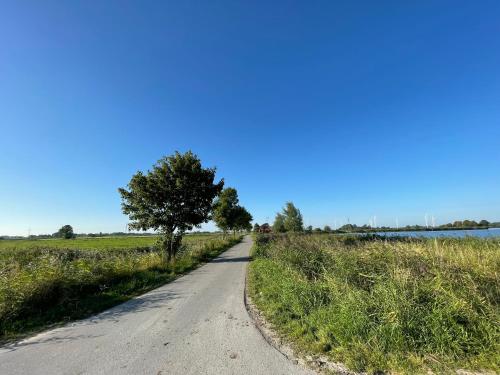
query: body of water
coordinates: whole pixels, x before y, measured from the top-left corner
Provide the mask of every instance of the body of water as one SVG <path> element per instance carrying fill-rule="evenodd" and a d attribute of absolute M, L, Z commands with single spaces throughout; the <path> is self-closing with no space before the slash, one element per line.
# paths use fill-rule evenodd
<path fill-rule="evenodd" d="M 457 230 L 415 231 L 382 232 L 375 233 L 382 236 L 391 236 L 414 237 L 421 237 L 430 238 L 443 237 L 462 238 L 468 236 L 484 238 L 495 237 L 500 237 L 500 228 L 492 228 L 488 229 L 481 229 L 461 230 Z"/>

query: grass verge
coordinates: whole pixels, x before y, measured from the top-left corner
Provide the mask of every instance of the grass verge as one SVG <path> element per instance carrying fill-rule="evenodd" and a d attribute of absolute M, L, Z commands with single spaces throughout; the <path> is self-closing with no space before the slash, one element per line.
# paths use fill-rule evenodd
<path fill-rule="evenodd" d="M 500 309 L 500 284 L 498 273 L 500 266 L 500 239 L 453 239 L 425 240 L 358 238 L 321 235 L 292 235 L 276 237 L 262 236 L 257 238 L 249 271 L 249 292 L 253 301 L 280 334 L 288 338 L 299 350 L 309 353 L 325 355 L 335 362 L 341 362 L 354 371 L 365 371 L 369 373 L 452 373 L 459 369 L 499 372 L 500 366 Z"/>
<path fill-rule="evenodd" d="M 182 252 L 175 262 L 167 265 L 163 264 L 161 254 L 152 247 L 89 249 L 67 249 L 46 247 L 14 248 L 5 248 L 0 251 L 0 342 L 11 341 L 49 326 L 87 317 L 162 285 L 214 258 L 232 246 L 241 241 L 241 237 L 224 239 L 219 236 L 205 236 L 195 239 L 189 238 L 186 242 Z"/>

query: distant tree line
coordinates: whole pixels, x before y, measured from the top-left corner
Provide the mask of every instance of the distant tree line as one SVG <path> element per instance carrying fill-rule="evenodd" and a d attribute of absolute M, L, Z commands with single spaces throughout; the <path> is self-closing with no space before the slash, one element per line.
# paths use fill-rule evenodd
<path fill-rule="evenodd" d="M 299 209 L 296 208 L 292 202 L 287 202 L 282 211 L 276 214 L 274 222 L 271 227 L 267 222 L 261 225 L 254 223 L 253 232 L 269 233 L 270 232 L 277 233 L 294 232 L 317 233 L 346 233 L 355 232 L 359 233 L 368 232 L 397 231 L 413 231 L 436 230 L 450 230 L 475 229 L 500 228 L 500 222 L 490 222 L 486 220 L 482 220 L 478 222 L 473 220 L 469 220 L 457 221 L 437 226 L 408 225 L 403 227 L 398 228 L 385 226 L 375 227 L 368 225 L 359 226 L 355 224 L 346 224 L 337 229 L 333 229 L 327 225 L 322 228 L 318 227 L 314 228 L 310 225 L 305 228 L 303 226 L 303 219 Z"/>
<path fill-rule="evenodd" d="M 410 225 L 399 227 L 391 227 L 387 226 L 373 227 L 369 225 L 358 226 L 355 224 L 347 224 L 340 227 L 337 231 L 344 232 L 362 232 L 385 231 L 414 231 L 437 230 L 452 230 L 473 229 L 477 229 L 500 228 L 500 222 L 491 222 L 484 220 L 477 222 L 473 220 L 466 220 L 462 221 L 456 221 L 452 223 L 449 223 L 436 226 Z"/>

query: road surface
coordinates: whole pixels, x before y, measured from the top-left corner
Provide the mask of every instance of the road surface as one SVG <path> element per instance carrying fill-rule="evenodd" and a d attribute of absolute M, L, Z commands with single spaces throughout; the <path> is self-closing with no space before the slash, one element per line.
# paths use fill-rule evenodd
<path fill-rule="evenodd" d="M 151 374 L 155 375 L 166 374 L 311 374 L 308 370 L 295 365 L 267 343 L 253 324 L 244 306 L 244 291 L 246 270 L 251 242 L 250 236 L 211 262 L 184 276 L 166 285 L 90 318 L 48 331 L 10 346 L 0 347 L 0 374 Z"/>

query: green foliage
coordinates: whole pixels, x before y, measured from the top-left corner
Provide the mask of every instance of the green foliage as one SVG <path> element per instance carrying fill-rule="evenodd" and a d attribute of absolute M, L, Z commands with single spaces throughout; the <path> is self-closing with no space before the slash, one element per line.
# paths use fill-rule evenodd
<path fill-rule="evenodd" d="M 250 213 L 243 207 L 239 205 L 239 201 L 236 189 L 232 188 L 225 188 L 217 198 L 213 207 L 213 219 L 216 224 L 224 233 L 230 230 L 236 231 L 241 230 L 250 230 L 252 229 L 251 225 L 252 217 Z"/>
<path fill-rule="evenodd" d="M 300 210 L 296 208 L 292 202 L 287 202 L 283 211 L 284 221 L 284 225 L 287 232 L 303 232 L 303 219 Z"/>
<path fill-rule="evenodd" d="M 500 268 L 500 239 L 390 239 L 364 238 L 319 234 L 311 235 L 259 236 L 254 252 L 254 261 L 250 264 L 249 278 L 250 292 L 256 304 L 279 330 L 306 351 L 325 354 L 333 360 L 342 362 L 352 369 L 372 373 L 380 372 L 403 373 L 453 372 L 459 369 L 500 371 L 499 347 L 500 339 L 500 281 L 497 273 Z"/>
<path fill-rule="evenodd" d="M 240 239 L 224 239 L 218 235 L 186 235 L 183 240 L 181 251 L 175 261 L 167 264 L 163 263 L 162 254 L 153 245 L 156 239 L 151 237 L 78 239 L 71 241 L 72 249 L 67 248 L 68 241 L 62 240 L 2 241 L 0 249 L 0 341 L 14 337 L 20 333 L 33 331 L 47 325 L 85 317 L 105 309 L 167 282 L 179 275 L 216 256 Z"/>
<path fill-rule="evenodd" d="M 286 232 L 286 229 L 284 223 L 284 217 L 281 213 L 277 213 L 272 227 L 273 232 L 278 233 L 282 233 Z"/>
<path fill-rule="evenodd" d="M 157 240 L 157 236 L 137 237 L 105 237 L 101 238 L 97 237 L 80 238 L 76 238 L 71 241 L 67 241 L 62 239 L 14 240 L 4 240 L 0 241 L 0 259 L 9 252 L 26 249 L 55 248 L 65 249 L 69 248 L 83 250 L 90 250 L 94 249 L 99 250 L 136 248 L 143 247 L 153 247 Z M 200 235 L 187 235 L 186 240 L 192 237 Z"/>
<path fill-rule="evenodd" d="M 256 233 L 260 231 L 260 225 L 257 223 L 255 223 L 253 227 L 253 232 L 257 232 Z"/>
<path fill-rule="evenodd" d="M 251 223 L 252 219 L 253 219 L 251 214 L 243 207 L 239 206 L 235 208 L 235 218 L 234 229 L 237 231 L 250 231 L 252 228 Z"/>
<path fill-rule="evenodd" d="M 123 188 L 118 189 L 122 198 L 122 210 L 133 221 L 129 225 L 130 229 L 145 230 L 152 229 L 160 231 L 163 237 L 159 242 L 165 252 L 167 262 L 177 254 L 184 233 L 209 220 L 214 198 L 221 192 L 224 182 L 214 183 L 215 175 L 215 168 L 203 168 L 200 159 L 190 151 L 183 154 L 177 152 L 173 155 L 160 159 L 146 175 L 138 171 L 132 178 L 128 185 L 128 190 Z"/>
<path fill-rule="evenodd" d="M 59 238 L 70 239 L 75 237 L 75 235 L 73 229 L 71 225 L 64 225 L 64 226 L 59 229 L 59 230 L 54 236 Z"/>
<path fill-rule="evenodd" d="M 232 229 L 234 225 L 235 218 L 234 211 L 236 207 L 238 207 L 239 202 L 238 195 L 236 189 L 230 187 L 222 190 L 222 191 L 216 199 L 213 209 L 213 219 L 217 226 L 224 232 Z"/>
<path fill-rule="evenodd" d="M 303 225 L 303 219 L 301 214 L 299 210 L 294 206 L 292 202 L 287 202 L 281 213 L 277 213 L 273 225 L 273 232 L 277 233 L 292 232 L 301 232 L 304 230 Z"/>

